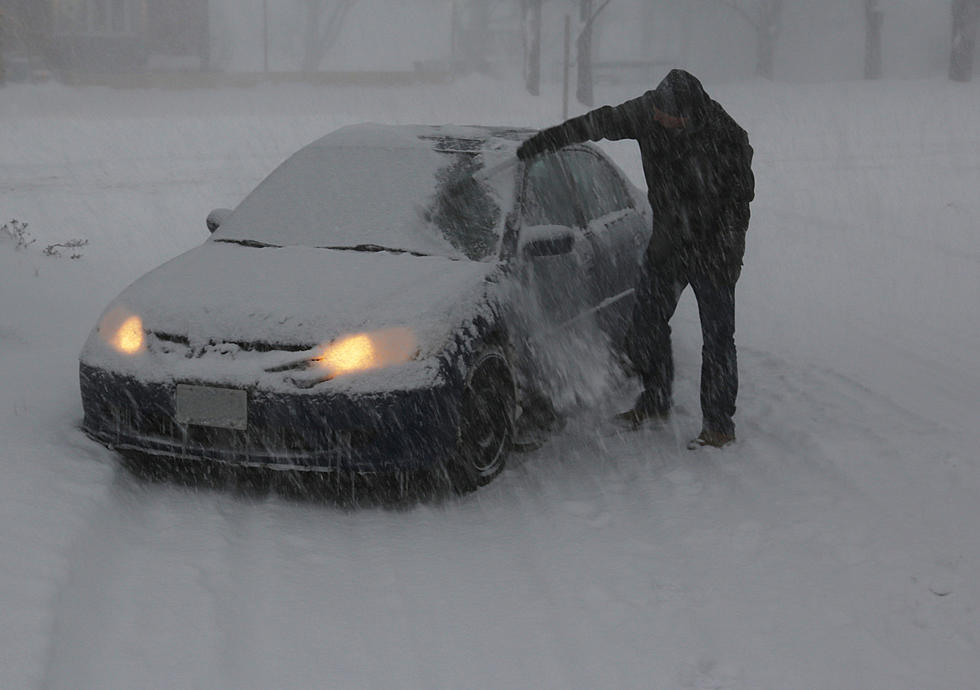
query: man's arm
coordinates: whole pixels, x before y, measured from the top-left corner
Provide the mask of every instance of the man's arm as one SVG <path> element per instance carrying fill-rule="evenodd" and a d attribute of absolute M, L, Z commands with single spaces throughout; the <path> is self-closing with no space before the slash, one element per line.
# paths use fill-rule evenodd
<path fill-rule="evenodd" d="M 705 190 L 718 204 L 751 202 L 754 197 L 754 176 L 752 170 L 753 150 L 746 131 L 733 120 L 721 106 L 714 104 L 716 108 L 715 117 L 710 127 L 711 133 L 710 147 L 702 153 L 707 157 L 703 162 L 706 178 L 704 182 Z"/>
<path fill-rule="evenodd" d="M 652 107 L 644 102 L 648 95 L 644 95 L 615 107 L 604 106 L 577 117 L 570 119 L 559 125 L 545 129 L 525 141 L 518 150 L 518 157 L 524 160 L 547 151 L 554 151 L 571 144 L 587 141 L 633 139 L 638 138 L 638 132 L 649 125 L 648 121 L 652 114 Z"/>
<path fill-rule="evenodd" d="M 751 202 L 754 198 L 754 177 L 751 166 L 754 152 L 744 131 L 739 128 L 723 140 L 718 148 L 719 164 L 716 173 L 716 193 L 725 198 L 742 203 Z"/>

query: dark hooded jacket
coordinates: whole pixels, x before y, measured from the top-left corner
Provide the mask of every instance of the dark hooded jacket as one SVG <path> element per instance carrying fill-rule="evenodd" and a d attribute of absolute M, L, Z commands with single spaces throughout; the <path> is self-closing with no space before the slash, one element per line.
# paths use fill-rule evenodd
<path fill-rule="evenodd" d="M 639 143 L 650 202 L 654 213 L 654 240 L 661 236 L 664 241 L 676 247 L 704 242 L 721 232 L 744 232 L 748 224 L 748 204 L 754 197 L 754 179 L 751 167 L 753 152 L 746 133 L 717 102 L 711 99 L 694 76 L 683 70 L 672 70 L 657 88 L 618 106 L 605 106 L 540 132 L 525 143 L 522 157 L 584 141 L 635 139 Z M 686 117 L 689 123 L 681 130 L 668 130 L 654 120 L 654 105 L 671 114 Z"/>

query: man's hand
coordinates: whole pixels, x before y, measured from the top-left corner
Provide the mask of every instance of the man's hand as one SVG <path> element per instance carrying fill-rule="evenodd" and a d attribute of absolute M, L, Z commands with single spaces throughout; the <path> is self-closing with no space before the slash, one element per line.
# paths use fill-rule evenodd
<path fill-rule="evenodd" d="M 522 143 L 517 151 L 517 157 L 522 161 L 526 161 L 550 149 L 547 145 L 545 138 L 541 132 L 539 132 Z"/>

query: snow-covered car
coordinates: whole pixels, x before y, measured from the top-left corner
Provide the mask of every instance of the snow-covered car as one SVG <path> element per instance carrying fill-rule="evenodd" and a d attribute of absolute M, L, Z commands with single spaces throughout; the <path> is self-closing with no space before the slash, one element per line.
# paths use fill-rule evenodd
<path fill-rule="evenodd" d="M 138 279 L 105 309 L 79 356 L 85 433 L 123 454 L 289 470 L 373 473 L 439 469 L 462 491 L 485 484 L 501 471 L 511 445 L 525 443 L 560 384 L 583 374 L 553 359 L 587 341 L 612 349 L 625 332 L 640 257 L 649 237 L 649 204 L 597 146 L 579 145 L 520 164 L 514 151 L 531 130 L 482 127 L 357 125 L 340 129 L 299 150 L 260 183 L 235 210 L 217 210 L 208 215 L 209 240 Z"/>

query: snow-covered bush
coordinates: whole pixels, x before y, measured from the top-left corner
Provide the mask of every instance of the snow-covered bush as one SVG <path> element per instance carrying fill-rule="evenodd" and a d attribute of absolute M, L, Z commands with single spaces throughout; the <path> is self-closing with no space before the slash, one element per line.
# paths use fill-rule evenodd
<path fill-rule="evenodd" d="M 88 245 L 88 240 L 78 239 L 72 239 L 62 243 L 56 243 L 47 246 L 42 252 L 45 256 L 62 257 L 62 251 L 69 251 L 69 258 L 74 259 L 78 259 L 82 257 L 80 250 L 83 247 Z"/>
<path fill-rule="evenodd" d="M 16 251 L 23 251 L 38 241 L 28 230 L 29 223 L 14 219 L 0 226 L 0 244 L 12 244 Z M 73 238 L 62 242 L 58 242 L 47 245 L 41 252 L 44 256 L 62 258 L 66 252 L 69 259 L 82 259 L 81 249 L 88 245 L 89 241 L 85 239 Z"/>
<path fill-rule="evenodd" d="M 23 250 L 32 244 L 36 242 L 27 229 L 30 224 L 13 219 L 0 227 L 0 243 L 5 243 L 12 242 L 16 251 Z"/>

